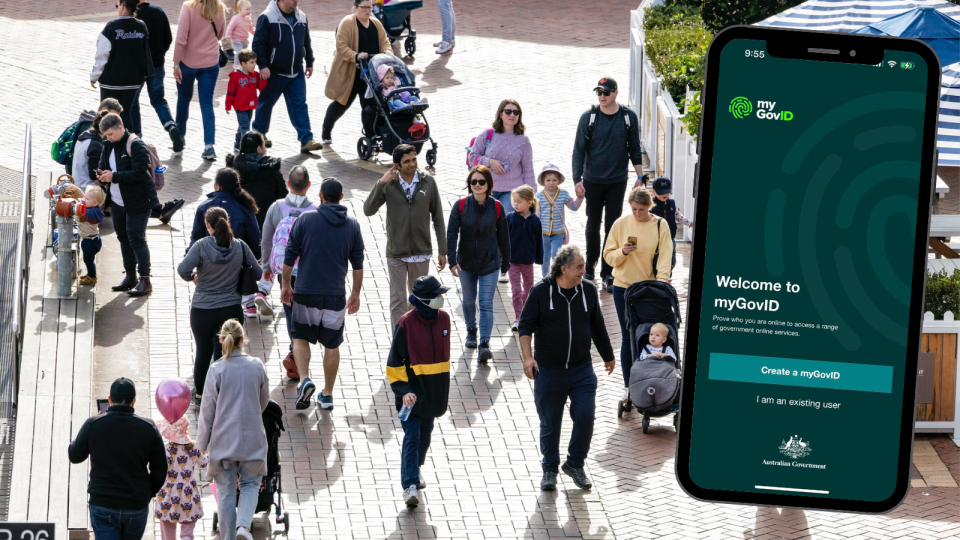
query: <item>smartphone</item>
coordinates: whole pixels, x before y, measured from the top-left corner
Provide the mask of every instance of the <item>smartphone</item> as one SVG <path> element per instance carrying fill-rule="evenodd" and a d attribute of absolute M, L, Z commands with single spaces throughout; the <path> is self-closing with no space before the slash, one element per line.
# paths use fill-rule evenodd
<path fill-rule="evenodd" d="M 99 398 L 95 400 L 97 410 L 97 414 L 101 414 L 106 413 L 109 407 L 109 403 L 108 399 L 99 399 Z"/>
<path fill-rule="evenodd" d="M 679 485 L 694 498 L 716 502 L 872 513 L 892 511 L 908 494 L 930 214 L 935 182 L 937 112 L 941 69 L 934 51 L 918 39 L 742 26 L 725 29 L 708 47 L 694 188 L 696 218 L 688 290 L 688 309 L 676 467 Z"/>
<path fill-rule="evenodd" d="M 637 240 L 635 236 L 628 236 L 627 242 L 630 244 L 635 245 L 637 244 Z"/>

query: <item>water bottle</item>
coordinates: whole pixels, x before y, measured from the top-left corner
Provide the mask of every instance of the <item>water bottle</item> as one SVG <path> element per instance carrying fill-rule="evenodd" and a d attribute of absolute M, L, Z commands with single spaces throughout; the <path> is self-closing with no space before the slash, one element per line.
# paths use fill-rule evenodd
<path fill-rule="evenodd" d="M 167 169 L 167 167 L 165 166 L 160 166 L 155 169 L 155 173 L 158 174 L 164 174 Z"/>
<path fill-rule="evenodd" d="M 397 416 L 401 421 L 406 421 L 409 417 L 412 410 L 412 406 L 409 406 L 405 404 L 399 412 Z"/>

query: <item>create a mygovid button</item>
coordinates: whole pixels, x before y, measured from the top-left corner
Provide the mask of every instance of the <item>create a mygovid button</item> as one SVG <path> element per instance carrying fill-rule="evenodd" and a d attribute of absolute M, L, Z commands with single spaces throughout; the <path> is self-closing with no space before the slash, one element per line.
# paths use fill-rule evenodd
<path fill-rule="evenodd" d="M 796 359 L 754 356 L 722 353 L 710 353 L 709 378 L 716 380 L 809 387 L 830 389 L 888 393 L 892 391 L 893 370 L 892 366 L 885 366 Z"/>

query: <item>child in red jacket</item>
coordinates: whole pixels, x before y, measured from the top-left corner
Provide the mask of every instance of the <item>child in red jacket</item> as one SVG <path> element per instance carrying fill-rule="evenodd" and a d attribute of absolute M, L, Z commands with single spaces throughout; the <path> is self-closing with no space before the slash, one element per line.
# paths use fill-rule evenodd
<path fill-rule="evenodd" d="M 250 130 L 252 116 L 257 106 L 258 98 L 258 91 L 262 91 L 266 87 L 267 81 L 261 79 L 259 74 L 256 70 L 257 55 L 251 49 L 244 49 L 237 55 L 242 69 L 230 73 L 225 105 L 228 115 L 231 107 L 235 109 L 239 126 L 236 134 L 234 151 L 239 154 L 240 141 L 243 135 Z"/>

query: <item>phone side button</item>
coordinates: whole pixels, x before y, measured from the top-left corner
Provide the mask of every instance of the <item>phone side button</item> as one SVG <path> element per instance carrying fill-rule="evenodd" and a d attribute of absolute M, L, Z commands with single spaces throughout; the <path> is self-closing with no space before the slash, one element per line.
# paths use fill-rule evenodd
<path fill-rule="evenodd" d="M 700 177 L 699 170 L 699 162 L 695 164 L 694 174 L 693 197 L 695 200 L 698 195 L 699 175 Z"/>

